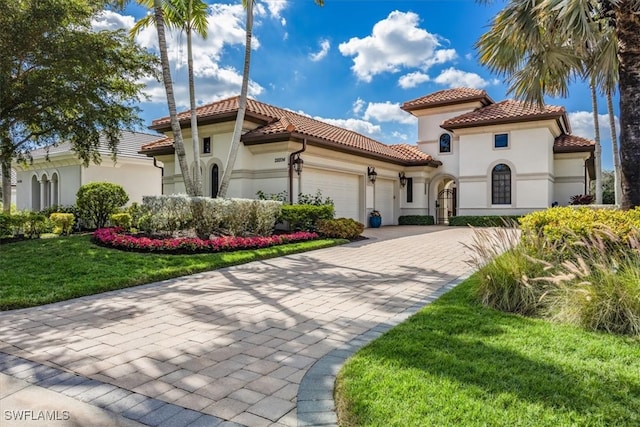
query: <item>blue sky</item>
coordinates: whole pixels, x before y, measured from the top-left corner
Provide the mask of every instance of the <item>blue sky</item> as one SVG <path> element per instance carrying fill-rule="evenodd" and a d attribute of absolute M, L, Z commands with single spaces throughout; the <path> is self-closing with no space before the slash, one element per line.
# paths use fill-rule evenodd
<path fill-rule="evenodd" d="M 506 87 L 500 77 L 492 74 L 478 63 L 474 45 L 504 3 L 497 0 L 488 5 L 469 0 L 325 0 L 325 7 L 319 7 L 311 0 L 256 0 L 254 35 L 250 78 L 250 96 L 266 103 L 293 110 L 361 133 L 385 143 L 416 143 L 417 125 L 413 117 L 398 108 L 403 102 L 435 91 L 452 87 L 484 88 L 495 101 L 507 98 Z M 244 13 L 240 0 L 210 1 L 209 38 L 195 40 L 196 89 L 199 105 L 239 94 L 244 51 Z M 575 135 L 593 138 L 592 110 L 588 86 L 581 82 L 575 82 L 568 99 L 548 99 L 548 103 L 566 106 Z M 179 109 L 188 109 L 185 36 L 175 33 L 170 39 L 170 56 Z M 140 104 L 143 119 L 148 126 L 153 119 L 167 115 L 164 89 L 157 82 L 148 81 L 147 90 L 150 100 Z M 128 28 L 147 11 L 133 4 L 120 14 L 109 10 L 93 25 L 97 28 Z M 602 97 L 599 102 L 604 169 L 612 169 L 611 150 L 606 103 Z M 156 46 L 155 29 L 149 28 L 138 35 L 137 42 L 151 50 Z"/>

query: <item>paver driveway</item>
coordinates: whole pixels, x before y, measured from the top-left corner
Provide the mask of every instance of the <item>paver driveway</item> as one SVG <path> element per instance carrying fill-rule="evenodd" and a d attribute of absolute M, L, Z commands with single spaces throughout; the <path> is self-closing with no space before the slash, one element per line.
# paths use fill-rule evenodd
<path fill-rule="evenodd" d="M 249 426 L 274 425 L 294 425 L 298 424 L 297 399 L 300 383 L 314 363 L 335 349 L 356 340 L 380 324 L 397 322 L 407 310 L 419 304 L 444 285 L 469 272 L 463 243 L 471 242 L 472 232 L 466 228 L 428 227 L 385 227 L 377 230 L 367 230 L 370 239 L 338 247 L 273 259 L 41 307 L 0 314 L 0 360 L 5 372 L 66 394 L 149 425 L 211 425 L 226 420 Z M 60 387 L 60 378 L 77 384 L 86 384 L 85 388 Z M 314 388 L 307 385 L 306 395 L 314 401 Z M 309 402 L 305 402 L 305 412 L 317 410 Z M 327 420 L 317 419 L 316 423 L 335 422 L 330 416 Z M 25 360 L 47 365 L 41 369 Z"/>

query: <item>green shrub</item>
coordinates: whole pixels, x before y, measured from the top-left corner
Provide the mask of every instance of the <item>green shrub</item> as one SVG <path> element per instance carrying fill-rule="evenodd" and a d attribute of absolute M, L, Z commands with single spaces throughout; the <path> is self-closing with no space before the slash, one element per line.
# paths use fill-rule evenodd
<path fill-rule="evenodd" d="M 14 222 L 11 214 L 7 214 L 0 211 L 0 237 L 12 237 L 14 234 Z"/>
<path fill-rule="evenodd" d="M 126 210 L 126 211 L 131 217 L 131 227 L 137 229 L 141 229 L 140 223 L 143 217 L 149 213 L 149 208 L 136 202 L 132 202 Z"/>
<path fill-rule="evenodd" d="M 127 230 L 131 229 L 132 225 L 132 219 L 131 215 L 127 212 L 120 212 L 122 213 L 116 213 L 112 214 L 109 218 L 111 225 L 122 228 L 122 229 Z"/>
<path fill-rule="evenodd" d="M 316 194 L 314 195 L 302 193 L 298 193 L 298 199 L 297 204 L 306 205 L 311 205 L 318 206 L 329 205 L 334 206 L 334 202 L 330 197 L 323 198 L 320 190 L 317 190 Z"/>
<path fill-rule="evenodd" d="M 51 213 L 49 217 L 54 226 L 53 233 L 60 235 L 70 235 L 73 228 L 75 222 L 75 218 L 74 214 L 70 213 L 64 213 L 54 212 L 56 213 Z"/>
<path fill-rule="evenodd" d="M 77 206 L 80 219 L 96 228 L 103 228 L 107 223 L 111 214 L 116 213 L 117 209 L 123 206 L 128 202 L 129 198 L 122 186 L 116 184 L 104 182 L 94 182 L 81 186 L 76 195 L 77 199 Z"/>
<path fill-rule="evenodd" d="M 47 217 L 39 213 L 35 212 L 25 212 L 15 216 L 16 223 L 23 229 L 25 235 L 29 238 L 39 238 L 41 234 L 47 230 Z"/>
<path fill-rule="evenodd" d="M 140 219 L 143 223 L 140 228 L 154 233 L 165 232 L 170 234 L 179 230 L 184 230 L 192 227 L 193 219 L 189 196 L 183 194 L 179 195 L 143 196 L 143 207 L 149 212 Z"/>
<path fill-rule="evenodd" d="M 632 231 L 640 228 L 640 206 L 633 210 L 625 211 L 610 209 L 601 209 L 561 207 L 557 207 L 541 211 L 533 212 L 523 217 L 520 221 L 522 229 L 526 236 L 542 233 L 546 239 L 556 244 L 570 244 L 592 236 L 595 231 L 606 229 L 622 240 L 627 241 Z"/>
<path fill-rule="evenodd" d="M 485 227 L 496 227 L 511 226 L 518 221 L 521 216 L 513 215 L 507 215 L 503 216 L 455 216 L 449 218 L 449 226 L 462 226 Z"/>
<path fill-rule="evenodd" d="M 435 225 L 434 217 L 430 215 L 403 215 L 398 218 L 399 222 L 399 225 Z"/>
<path fill-rule="evenodd" d="M 330 238 L 355 239 L 361 235 L 364 230 L 364 224 L 361 223 L 350 218 L 339 218 L 335 219 L 322 219 L 317 221 L 317 232 L 321 235 Z"/>
<path fill-rule="evenodd" d="M 333 219 L 335 214 L 334 210 L 334 206 L 329 204 L 317 206 L 315 205 L 300 204 L 298 205 L 283 205 L 282 207 L 281 220 L 288 222 L 291 230 L 315 231 L 317 221 L 323 219 Z"/>

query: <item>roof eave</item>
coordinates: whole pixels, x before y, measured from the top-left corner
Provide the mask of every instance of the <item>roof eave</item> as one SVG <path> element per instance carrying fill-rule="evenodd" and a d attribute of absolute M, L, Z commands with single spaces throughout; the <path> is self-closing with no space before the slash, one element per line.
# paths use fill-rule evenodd
<path fill-rule="evenodd" d="M 580 146 L 558 147 L 553 146 L 555 147 L 553 149 L 554 153 L 567 153 L 588 152 L 595 152 L 595 146 L 591 145 L 592 146 Z"/>
<path fill-rule="evenodd" d="M 481 101 L 484 106 L 494 103 L 494 101 L 487 95 L 477 96 L 461 99 L 456 100 L 452 100 L 438 101 L 426 104 L 409 106 L 403 104 L 400 108 L 405 111 L 410 112 L 414 111 L 439 107 L 461 104 L 468 103 L 476 101 Z"/>
<path fill-rule="evenodd" d="M 166 146 L 137 151 L 140 154 L 145 155 L 148 157 L 152 157 L 160 155 L 171 155 L 175 153 L 175 149 L 174 149 L 173 145 L 171 146 Z"/>
<path fill-rule="evenodd" d="M 564 113 L 548 113 L 543 115 L 536 115 L 522 116 L 502 119 L 486 120 L 471 123 L 449 124 L 443 123 L 440 125 L 443 129 L 452 131 L 456 129 L 471 128 L 495 125 L 516 123 L 521 122 L 532 122 L 553 119 L 559 119 Z"/>
<path fill-rule="evenodd" d="M 426 165 L 434 167 L 439 167 L 442 163 L 436 160 L 410 161 L 400 159 L 381 154 L 371 152 L 355 147 L 346 146 L 333 141 L 296 132 L 281 132 L 269 134 L 253 136 L 244 134 L 241 139 L 243 143 L 247 146 L 278 142 L 282 142 L 292 140 L 302 142 L 305 138 L 308 144 L 326 148 L 328 147 L 336 151 L 352 154 L 356 154 L 371 159 L 380 160 L 402 166 L 415 166 Z"/>
<path fill-rule="evenodd" d="M 199 126 L 211 124 L 222 123 L 234 120 L 237 118 L 237 110 L 233 110 L 227 112 L 198 117 L 198 124 Z M 254 113 L 250 111 L 246 111 L 245 116 L 245 120 L 252 121 L 261 124 L 266 124 L 274 120 L 273 118 Z M 170 122 L 164 122 L 153 124 L 148 128 L 161 132 L 166 132 L 172 130 Z M 191 123 L 190 118 L 180 120 L 181 129 L 191 128 Z"/>

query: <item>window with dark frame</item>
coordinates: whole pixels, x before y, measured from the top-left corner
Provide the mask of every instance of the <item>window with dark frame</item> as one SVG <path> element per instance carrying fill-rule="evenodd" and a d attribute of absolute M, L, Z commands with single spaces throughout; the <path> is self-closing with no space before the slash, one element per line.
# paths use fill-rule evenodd
<path fill-rule="evenodd" d="M 211 196 L 212 198 L 216 198 L 218 194 L 219 188 L 219 168 L 217 164 L 212 165 L 211 174 Z"/>
<path fill-rule="evenodd" d="M 511 169 L 505 164 L 497 164 L 492 171 L 492 204 L 496 205 L 505 204 L 511 204 Z"/>
<path fill-rule="evenodd" d="M 211 153 L 211 139 L 210 137 L 206 137 L 204 138 L 203 139 L 203 153 L 206 154 Z"/>
<path fill-rule="evenodd" d="M 442 153 L 450 153 L 451 151 L 451 135 L 445 133 L 440 136 L 439 143 L 439 152 Z"/>
<path fill-rule="evenodd" d="M 413 201 L 413 179 L 409 177 L 410 178 L 407 178 L 406 186 L 407 196 L 407 203 L 412 203 Z"/>
<path fill-rule="evenodd" d="M 508 134 L 497 134 L 495 135 L 494 136 L 494 148 L 508 148 L 509 144 L 508 139 Z"/>

